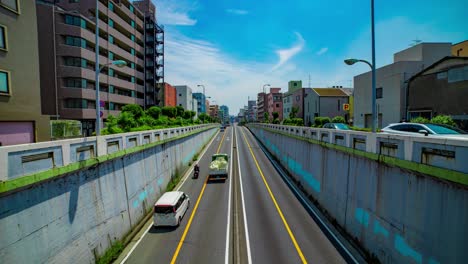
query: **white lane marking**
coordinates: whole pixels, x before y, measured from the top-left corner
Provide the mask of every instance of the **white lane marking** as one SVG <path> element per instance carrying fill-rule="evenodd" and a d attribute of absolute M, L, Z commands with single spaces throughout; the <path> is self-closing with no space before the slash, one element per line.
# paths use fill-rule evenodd
<path fill-rule="evenodd" d="M 143 234 L 138 240 L 125 257 L 120 263 L 121 264 L 125 263 L 135 249 L 142 240 L 147 233 L 148 233 L 152 226 L 152 224 L 150 224 Z M 188 172 L 185 175 L 183 179 L 176 188 L 175 191 L 179 191 L 180 189 L 189 177 L 193 170 L 193 165 Z M 214 136 L 208 145 L 202 153 L 199 158 L 200 161 L 203 156 L 204 156 L 206 152 L 214 141 L 215 137 Z M 148 221 L 151 222 L 151 221 L 152 220 Z"/>
<path fill-rule="evenodd" d="M 248 229 L 247 216 L 245 206 L 244 194 L 243 190 L 242 179 L 240 161 L 239 154 L 240 154 L 238 146 L 238 141 L 237 132 L 236 135 L 236 149 L 238 152 L 237 159 L 238 157 L 238 167 L 240 183 L 241 197 L 242 207 L 244 218 L 244 225 L 246 240 L 247 253 L 248 259 L 248 263 L 251 264 L 252 262 L 250 246 L 249 234 Z"/>
<path fill-rule="evenodd" d="M 233 141 L 231 141 L 231 151 L 230 160 L 229 179 L 229 189 L 228 196 L 229 194 L 228 203 L 227 219 L 226 236 L 225 256 L 225 264 L 229 264 L 229 247 L 230 227 L 230 220 L 231 206 L 231 202 L 232 182 L 232 167 L 233 147 Z M 233 135 L 234 131 L 232 128 L 232 133 Z"/>

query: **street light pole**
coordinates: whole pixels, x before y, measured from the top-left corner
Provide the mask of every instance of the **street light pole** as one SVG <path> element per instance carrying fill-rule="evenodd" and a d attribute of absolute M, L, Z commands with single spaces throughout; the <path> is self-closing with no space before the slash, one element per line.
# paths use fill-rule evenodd
<path fill-rule="evenodd" d="M 100 127 L 100 100 L 99 75 L 100 71 L 99 60 L 99 0 L 96 0 L 96 6 L 95 15 L 96 19 L 95 26 L 95 77 L 96 99 L 96 127 L 95 132 L 96 130 L 96 136 L 99 136 L 101 128 Z"/>
<path fill-rule="evenodd" d="M 376 80 L 375 59 L 375 33 L 374 12 L 374 0 L 371 0 L 371 19 L 372 51 L 372 66 L 371 64 L 372 72 L 372 132 L 375 133 L 377 128 L 378 122 L 378 120 L 376 108 Z"/>

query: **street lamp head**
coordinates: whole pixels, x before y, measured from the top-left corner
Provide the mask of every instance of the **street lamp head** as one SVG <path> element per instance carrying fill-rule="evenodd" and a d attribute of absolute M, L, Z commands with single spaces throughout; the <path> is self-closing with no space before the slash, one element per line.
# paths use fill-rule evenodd
<path fill-rule="evenodd" d="M 112 64 L 120 68 L 121 68 L 127 65 L 127 62 L 123 60 L 114 60 L 116 61 L 112 61 L 112 63 L 110 64 Z"/>
<path fill-rule="evenodd" d="M 346 59 L 345 58 L 344 63 L 348 65 L 352 65 L 359 61 L 358 59 Z"/>

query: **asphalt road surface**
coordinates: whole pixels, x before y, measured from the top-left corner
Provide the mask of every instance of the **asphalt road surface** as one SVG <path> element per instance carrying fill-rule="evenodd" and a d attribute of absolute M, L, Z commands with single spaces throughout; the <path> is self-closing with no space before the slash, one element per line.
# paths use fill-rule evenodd
<path fill-rule="evenodd" d="M 132 243 L 117 262 L 130 263 L 298 263 L 344 263 L 346 262 L 286 184 L 260 148 L 258 143 L 247 128 L 232 126 L 216 135 L 213 141 L 199 161 L 201 175 L 197 180 L 190 177 L 180 186 L 180 190 L 188 194 L 192 202 L 179 227 L 154 227 L 150 221 L 138 237 L 136 243 Z M 208 170 L 211 155 L 217 153 L 227 153 L 230 158 L 230 174 L 225 182 L 207 182 Z"/>

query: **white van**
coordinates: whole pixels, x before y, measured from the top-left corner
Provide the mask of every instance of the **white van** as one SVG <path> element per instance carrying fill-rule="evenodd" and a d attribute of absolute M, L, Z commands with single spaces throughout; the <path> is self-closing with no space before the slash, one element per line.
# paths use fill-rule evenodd
<path fill-rule="evenodd" d="M 165 192 L 159 199 L 154 206 L 153 223 L 154 226 L 179 226 L 182 218 L 189 207 L 190 201 L 189 197 L 184 193 L 180 191 Z"/>

